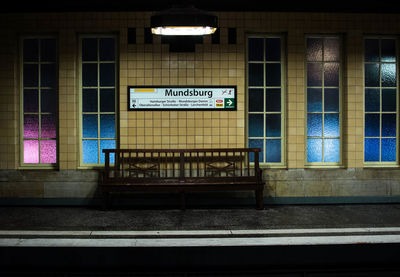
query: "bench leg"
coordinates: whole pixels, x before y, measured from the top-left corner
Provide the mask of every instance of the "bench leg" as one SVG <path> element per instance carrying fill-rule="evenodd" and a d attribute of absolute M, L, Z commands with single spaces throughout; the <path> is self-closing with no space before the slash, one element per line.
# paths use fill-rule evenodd
<path fill-rule="evenodd" d="M 263 210 L 264 208 L 263 190 L 261 189 L 257 190 L 255 190 L 256 202 L 256 208 L 259 210 Z"/>
<path fill-rule="evenodd" d="M 182 210 L 186 210 L 186 203 L 185 194 L 184 192 L 180 192 L 180 209 Z"/>

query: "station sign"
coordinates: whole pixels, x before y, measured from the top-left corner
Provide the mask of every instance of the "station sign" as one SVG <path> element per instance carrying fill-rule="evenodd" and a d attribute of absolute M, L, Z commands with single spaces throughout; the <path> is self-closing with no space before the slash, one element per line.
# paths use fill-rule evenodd
<path fill-rule="evenodd" d="M 167 86 L 160 86 L 156 87 L 144 86 L 128 86 L 128 110 L 132 111 L 137 110 L 213 110 L 228 111 L 237 110 L 236 86 Z"/>

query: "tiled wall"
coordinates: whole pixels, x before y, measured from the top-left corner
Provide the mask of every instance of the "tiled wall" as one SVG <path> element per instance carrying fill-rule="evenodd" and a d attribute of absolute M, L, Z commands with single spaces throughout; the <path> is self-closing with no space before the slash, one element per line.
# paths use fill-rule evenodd
<path fill-rule="evenodd" d="M 59 170 L 74 170 L 79 168 L 79 151 L 78 126 L 79 122 L 78 53 L 78 34 L 107 33 L 119 34 L 119 140 L 121 148 L 191 148 L 214 147 L 242 147 L 246 145 L 245 91 L 246 87 L 246 56 L 245 51 L 246 33 L 285 33 L 287 46 L 286 119 L 286 164 L 288 169 L 303 169 L 305 162 L 305 78 L 304 65 L 305 35 L 310 34 L 337 34 L 343 36 L 343 164 L 345 168 L 363 168 L 363 36 L 369 34 L 400 34 L 400 23 L 398 15 L 305 13 L 247 13 L 235 12 L 217 13 L 221 30 L 220 44 L 211 44 L 211 37 L 205 37 L 203 43 L 196 45 L 195 53 L 170 53 L 167 44 L 161 44 L 160 37 L 154 37 L 152 44 L 144 44 L 144 27 L 149 27 L 151 12 L 121 13 L 68 13 L 46 14 L 3 14 L 0 23 L 0 170 L 20 169 L 20 150 L 19 143 L 20 121 L 20 71 L 18 41 L 21 34 L 54 34 L 58 36 L 59 46 Z M 127 85 L 237 85 L 238 109 L 230 112 L 208 111 L 127 111 Z M 136 28 L 137 37 L 136 44 L 128 44 L 127 27 Z M 237 29 L 237 44 L 228 44 L 228 27 Z"/>
<path fill-rule="evenodd" d="M 19 110 L 19 103 L 17 95 L 15 75 L 16 73 L 17 56 L 16 55 L 17 51 L 15 39 L 16 39 L 16 35 L 12 32 L 5 30 L 3 26 L 1 33 L 4 40 L 1 46 L 0 55 L 1 66 L 0 67 L 0 149 L 0 169 L 10 169 L 15 168 L 18 161 L 18 154 L 17 150 L 19 141 L 18 142 Z"/>

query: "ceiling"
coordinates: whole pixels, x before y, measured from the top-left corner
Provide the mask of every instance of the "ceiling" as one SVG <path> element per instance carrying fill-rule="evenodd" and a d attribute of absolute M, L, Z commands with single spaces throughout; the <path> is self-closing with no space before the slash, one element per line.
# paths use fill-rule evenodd
<path fill-rule="evenodd" d="M 268 11 L 275 12 L 279 11 L 296 12 L 345 12 L 368 13 L 382 12 L 383 13 L 400 13 L 400 1 L 376 0 L 355 1 L 333 0 L 315 0 L 305 1 L 293 0 L 289 1 L 285 0 L 247 0 L 239 2 L 230 0 L 157 0 L 131 0 L 127 1 L 121 0 L 55 0 L 51 1 L 47 0 L 38 0 L 28 2 L 14 1 L 10 1 L 2 7 L 1 13 L 28 12 L 63 12 L 86 11 L 157 11 L 169 8 L 173 5 L 184 5 L 191 4 L 198 8 L 210 11 Z"/>

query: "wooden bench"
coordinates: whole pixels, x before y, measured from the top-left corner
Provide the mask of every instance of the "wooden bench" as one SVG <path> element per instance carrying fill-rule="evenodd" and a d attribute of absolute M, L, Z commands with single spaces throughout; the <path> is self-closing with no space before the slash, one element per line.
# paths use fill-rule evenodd
<path fill-rule="evenodd" d="M 225 148 L 221 149 L 104 149 L 105 157 L 105 166 L 101 186 L 103 197 L 103 206 L 107 209 L 110 192 L 136 191 L 157 192 L 175 192 L 180 194 L 180 208 L 185 210 L 185 193 L 197 191 L 234 191 L 249 190 L 255 192 L 256 204 L 257 209 L 263 209 L 263 195 L 264 183 L 262 179 L 262 172 L 259 166 L 259 148 Z"/>

